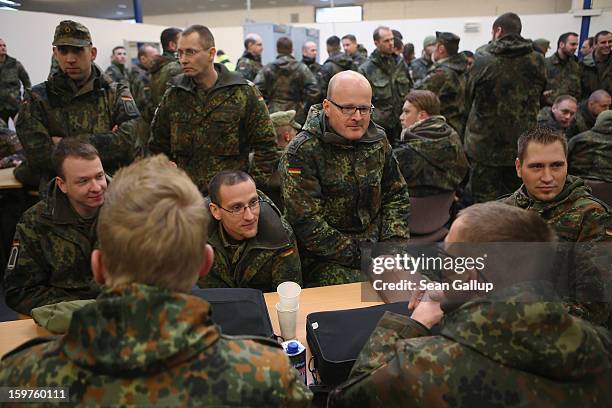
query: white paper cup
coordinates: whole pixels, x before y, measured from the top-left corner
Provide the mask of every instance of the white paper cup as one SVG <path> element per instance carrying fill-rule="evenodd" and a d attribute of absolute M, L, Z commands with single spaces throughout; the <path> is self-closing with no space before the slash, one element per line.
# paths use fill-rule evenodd
<path fill-rule="evenodd" d="M 290 310 L 296 308 L 299 303 L 299 296 L 301 292 L 301 287 L 295 282 L 287 281 L 282 283 L 277 286 L 277 291 L 279 298 L 279 302 L 283 310 Z"/>
<path fill-rule="evenodd" d="M 292 309 L 283 309 L 279 302 L 275 306 L 277 311 L 278 319 L 281 332 L 281 336 L 286 340 L 293 339 L 296 337 L 296 326 L 297 314 L 299 307 L 299 305 Z"/>

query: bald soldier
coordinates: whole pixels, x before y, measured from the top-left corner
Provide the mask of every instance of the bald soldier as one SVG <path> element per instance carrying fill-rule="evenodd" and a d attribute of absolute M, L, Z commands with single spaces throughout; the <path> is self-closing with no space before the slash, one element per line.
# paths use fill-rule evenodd
<path fill-rule="evenodd" d="M 410 208 L 408 190 L 383 129 L 371 120 L 372 106 L 372 89 L 364 76 L 353 71 L 345 71 L 335 75 L 330 82 L 326 99 L 322 103 L 312 107 L 302 131 L 289 143 L 279 165 L 285 214 L 297 237 L 303 267 L 305 284 L 313 286 L 347 283 L 361 280 L 361 242 L 406 241 L 409 237 Z"/>
<path fill-rule="evenodd" d="M 600 113 L 609 109 L 612 103 L 612 99 L 609 93 L 601 89 L 593 92 L 588 99 L 580 103 L 579 107 L 576 113 L 575 120 L 566 131 L 566 135 L 568 139 L 580 133 L 590 130 L 595 124 L 597 118 Z"/>
<path fill-rule="evenodd" d="M 263 51 L 263 45 L 261 37 L 257 34 L 253 33 L 248 33 L 244 41 L 244 46 L 245 50 L 241 57 L 238 60 L 236 66 L 236 71 L 246 79 L 252 81 L 254 80 L 257 74 L 263 67 L 261 60 L 261 55 Z"/>

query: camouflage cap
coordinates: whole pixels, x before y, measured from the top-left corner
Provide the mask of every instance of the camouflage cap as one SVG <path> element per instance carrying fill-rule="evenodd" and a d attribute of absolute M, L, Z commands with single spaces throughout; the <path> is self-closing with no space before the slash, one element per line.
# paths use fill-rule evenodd
<path fill-rule="evenodd" d="M 533 41 L 533 43 L 534 45 L 539 47 L 542 49 L 546 50 L 550 48 L 550 41 L 546 39 L 540 38 Z"/>
<path fill-rule="evenodd" d="M 448 32 L 440 32 L 436 31 L 436 42 L 440 42 L 443 44 L 453 44 L 453 43 L 458 46 L 460 39 L 460 37 L 452 33 Z"/>
<path fill-rule="evenodd" d="M 271 114 L 270 117 L 273 124 L 275 128 L 283 126 L 291 126 L 298 130 L 301 130 L 302 126 L 294 120 L 296 114 L 296 110 L 291 110 L 287 111 L 279 111 Z"/>
<path fill-rule="evenodd" d="M 434 36 L 428 36 L 424 39 L 423 44 L 423 48 L 425 48 L 429 46 L 437 44 L 436 43 L 436 37 Z"/>
<path fill-rule="evenodd" d="M 612 120 L 612 110 L 608 110 L 601 112 L 597 117 L 596 122 L 596 126 L 603 126 L 605 121 L 606 122 Z"/>
<path fill-rule="evenodd" d="M 92 45 L 91 35 L 88 29 L 83 25 L 71 20 L 65 20 L 60 22 L 55 31 L 54 39 L 52 45 L 57 46 L 65 45 L 69 46 L 82 47 Z"/>

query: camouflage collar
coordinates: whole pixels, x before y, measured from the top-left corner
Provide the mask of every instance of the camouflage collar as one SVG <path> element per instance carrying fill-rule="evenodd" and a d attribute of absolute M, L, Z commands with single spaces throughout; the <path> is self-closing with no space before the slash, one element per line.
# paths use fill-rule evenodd
<path fill-rule="evenodd" d="M 248 51 L 244 51 L 241 57 L 242 58 L 250 59 L 251 60 L 261 63 L 261 56 L 256 56 L 251 53 Z"/>
<path fill-rule="evenodd" d="M 430 140 L 435 140 L 449 137 L 454 131 L 447 123 L 445 117 L 440 115 L 436 115 L 427 118 L 421 121 L 418 121 L 408 128 L 403 130 L 401 138 L 402 141 L 406 141 L 411 139 Z"/>
<path fill-rule="evenodd" d="M 546 202 L 539 201 L 531 198 L 528 193 L 524 184 L 513 194 L 516 204 L 522 208 L 535 210 L 541 213 L 557 207 L 567 202 L 573 202 L 584 197 L 590 197 L 589 189 L 585 185 L 583 180 L 574 176 L 568 175 L 566 179 L 564 187 L 557 197 L 550 201 Z"/>
<path fill-rule="evenodd" d="M 61 99 L 72 99 L 73 97 L 88 93 L 98 89 L 107 88 L 109 87 L 112 80 L 102 72 L 102 71 L 96 64 L 92 63 L 92 71 L 91 76 L 87 82 L 80 87 L 77 87 L 76 83 L 64 73 L 61 69 L 50 78 L 47 82 L 48 86 L 47 91 L 51 100 L 54 96 Z"/>
<path fill-rule="evenodd" d="M 224 64 L 214 62 L 214 68 L 218 74 L 217 80 L 211 89 L 208 90 L 211 92 L 222 88 L 240 85 L 248 85 L 247 81 L 242 76 L 227 69 Z M 176 87 L 194 94 L 197 93 L 198 88 L 196 83 L 192 78 L 187 76 L 184 74 L 179 74 L 171 80 L 171 84 Z"/>
<path fill-rule="evenodd" d="M 532 41 L 524 38 L 520 34 L 512 33 L 513 34 L 508 34 L 488 44 L 485 49 L 486 52 L 497 55 L 514 56 L 524 55 L 533 52 L 535 52 Z"/>
<path fill-rule="evenodd" d="M 220 338 L 220 332 L 211 319 L 209 303 L 198 297 L 157 287 L 136 283 L 129 283 L 105 290 L 98 298 L 96 302 L 86 306 L 74 313 L 68 332 L 61 341 L 60 347 L 70 361 L 81 367 L 85 367 L 97 373 L 115 376 L 119 373 L 123 376 L 141 376 L 151 373 L 156 373 L 191 359 L 196 355 L 215 343 Z M 152 345 L 144 350 L 142 345 Z"/>

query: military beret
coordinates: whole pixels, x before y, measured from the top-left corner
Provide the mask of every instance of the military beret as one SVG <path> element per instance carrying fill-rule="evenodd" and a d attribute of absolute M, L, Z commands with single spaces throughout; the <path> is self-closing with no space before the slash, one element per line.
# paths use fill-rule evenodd
<path fill-rule="evenodd" d="M 460 39 L 460 37 L 452 33 L 448 32 L 440 32 L 436 31 L 436 42 L 440 42 L 444 44 L 450 44 L 454 43 L 458 46 Z"/>
<path fill-rule="evenodd" d="M 428 36 L 424 39 L 423 44 L 423 48 L 425 48 L 429 46 L 437 44 L 436 43 L 436 37 L 434 36 Z"/>
<path fill-rule="evenodd" d="M 65 20 L 60 22 L 55 31 L 54 39 L 52 45 L 55 46 L 60 46 L 64 45 L 68 46 L 83 47 L 92 45 L 91 35 L 88 29 L 83 25 L 77 22 L 70 20 Z"/>
<path fill-rule="evenodd" d="M 296 114 L 296 110 L 291 110 L 287 111 L 282 111 L 276 112 L 271 114 L 270 117 L 275 128 L 283 126 L 291 126 L 298 130 L 301 130 L 301 125 L 294 120 Z"/>

